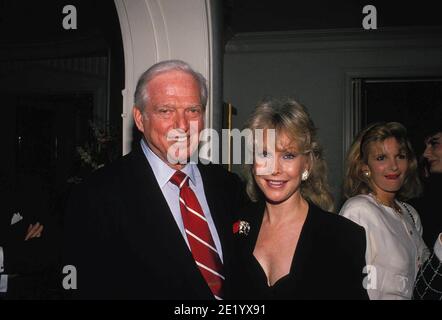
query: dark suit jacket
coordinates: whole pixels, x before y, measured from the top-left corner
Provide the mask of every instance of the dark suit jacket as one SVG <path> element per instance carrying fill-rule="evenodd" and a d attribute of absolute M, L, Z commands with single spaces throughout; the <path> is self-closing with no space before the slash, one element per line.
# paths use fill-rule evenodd
<path fill-rule="evenodd" d="M 19 175 L 14 182 L 3 182 L 0 187 L 1 198 L 0 205 L 0 245 L 3 249 L 4 257 L 4 273 L 13 276 L 8 278 L 8 290 L 5 297 L 9 299 L 42 299 L 47 298 L 49 294 L 47 284 L 49 273 L 54 271 L 57 261 L 57 254 L 54 244 L 54 230 L 49 211 L 47 196 L 43 191 L 41 182 L 36 176 L 29 176 Z M 44 227 L 41 238 L 34 238 L 24 242 L 29 224 L 34 224 L 39 221 Z M 12 215 L 19 213 L 23 219 L 11 225 Z"/>
<path fill-rule="evenodd" d="M 442 193 L 442 174 L 432 174 L 429 178 L 425 180 L 423 195 L 419 198 L 411 200 L 410 204 L 416 209 L 419 214 L 423 229 L 423 234 L 422 236 L 428 248 L 432 250 L 435 242 L 438 237 L 440 232 L 442 232 L 442 214 L 440 214 L 442 207 L 440 200 Z"/>
<path fill-rule="evenodd" d="M 75 192 L 69 203 L 65 223 L 65 265 L 73 265 L 77 268 L 78 290 L 70 290 L 74 298 L 97 299 L 213 299 L 211 292 L 199 271 L 158 185 L 152 170 L 140 147 L 137 145 L 131 153 L 109 166 L 95 172 L 91 178 Z M 206 197 L 220 238 L 224 260 L 224 272 L 228 277 L 230 270 L 233 237 L 231 229 L 233 218 L 237 212 L 243 188 L 239 178 L 216 165 L 199 165 Z"/>
<path fill-rule="evenodd" d="M 363 228 L 348 220 L 335 214 L 329 213 L 322 210 L 310 203 L 307 217 L 302 230 L 292 262 L 290 273 L 279 280 L 271 288 L 267 284 L 267 278 L 258 261 L 254 258 L 253 253 L 264 213 L 264 202 L 259 202 L 245 209 L 242 219 L 250 223 L 250 231 L 247 236 L 239 233 L 235 234 L 236 254 L 235 272 L 228 284 L 228 291 L 232 298 L 239 299 L 334 299 L 368 299 L 367 293 L 363 286 L 363 269 L 365 265 L 365 233 Z"/>

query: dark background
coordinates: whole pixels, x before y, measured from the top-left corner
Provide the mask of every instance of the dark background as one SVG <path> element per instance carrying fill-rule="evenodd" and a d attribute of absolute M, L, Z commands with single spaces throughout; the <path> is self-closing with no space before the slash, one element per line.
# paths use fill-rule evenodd
<path fill-rule="evenodd" d="M 0 132 L 0 141 L 6 151 L 0 159 L 3 175 L 10 179 L 21 173 L 36 174 L 42 176 L 48 190 L 56 199 L 60 190 L 64 190 L 68 179 L 88 172 L 80 159 L 76 147 L 96 142 L 88 121 L 103 122 L 93 111 L 97 103 L 92 90 L 94 82 L 90 79 L 90 86 L 85 89 L 81 75 L 94 79 L 92 74 L 83 74 L 71 66 L 60 67 L 61 60 L 71 63 L 83 59 L 104 58 L 108 63 L 108 68 L 100 81 L 107 81 L 106 90 L 109 125 L 117 129 L 118 134 L 112 147 L 121 155 L 121 116 L 122 100 L 121 91 L 124 85 L 124 57 L 119 23 L 113 0 L 83 0 L 64 1 L 60 0 L 30 1 L 0 0 L 0 93 L 2 97 L 3 117 Z M 349 0 L 345 1 L 231 0 L 222 0 L 223 17 L 224 45 L 238 33 L 276 31 L 351 28 L 361 28 L 362 8 L 369 3 L 377 8 L 379 30 L 394 27 L 417 28 L 442 25 L 436 1 L 405 2 L 401 1 L 369 1 Z M 423 120 L 414 115 L 416 105 L 429 109 L 424 113 L 433 120 L 440 116 L 430 112 L 440 109 L 440 85 L 412 82 L 406 84 L 384 83 L 367 83 L 364 89 L 366 108 L 362 125 L 382 117 L 398 120 L 410 125 L 416 118 L 422 127 Z M 78 30 L 64 30 L 62 26 L 62 8 L 66 5 L 73 5 L 77 8 Z M 388 115 L 382 112 L 387 104 L 395 106 Z M 12 75 L 16 80 L 16 84 L 1 82 Z M 412 132 L 420 132 L 415 124 Z M 54 67 L 47 66 L 55 60 Z M 46 64 L 42 70 L 41 61 Z"/>

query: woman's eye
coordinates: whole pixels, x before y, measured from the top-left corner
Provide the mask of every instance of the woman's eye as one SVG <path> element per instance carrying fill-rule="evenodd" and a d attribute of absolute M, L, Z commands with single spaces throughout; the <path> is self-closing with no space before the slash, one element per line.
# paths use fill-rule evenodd
<path fill-rule="evenodd" d="M 402 154 L 398 155 L 399 160 L 400 159 L 403 160 L 407 158 L 405 154 Z"/>
<path fill-rule="evenodd" d="M 287 155 L 286 153 L 283 157 L 283 159 L 290 160 L 295 158 L 296 156 L 295 154 L 289 153 Z"/>
<path fill-rule="evenodd" d="M 382 161 L 386 158 L 385 157 L 384 155 L 379 155 L 381 156 L 377 156 L 376 159 L 378 161 Z"/>

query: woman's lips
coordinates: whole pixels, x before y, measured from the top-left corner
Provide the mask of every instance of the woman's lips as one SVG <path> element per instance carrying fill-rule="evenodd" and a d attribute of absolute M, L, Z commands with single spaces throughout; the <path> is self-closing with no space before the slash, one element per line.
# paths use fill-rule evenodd
<path fill-rule="evenodd" d="M 385 175 L 386 178 L 392 180 L 398 179 L 400 176 L 400 174 L 392 174 L 390 175 Z"/>
<path fill-rule="evenodd" d="M 286 183 L 286 181 L 270 180 L 266 180 L 267 185 L 272 188 L 282 188 Z"/>

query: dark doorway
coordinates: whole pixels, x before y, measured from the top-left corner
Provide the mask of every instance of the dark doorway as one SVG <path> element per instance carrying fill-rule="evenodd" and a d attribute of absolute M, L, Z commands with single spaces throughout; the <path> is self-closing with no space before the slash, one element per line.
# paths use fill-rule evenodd
<path fill-rule="evenodd" d="M 23 261 L 29 261 L 29 272 L 33 277 L 17 275 L 14 282 L 8 282 L 8 299 L 58 299 L 65 294 L 60 288 L 63 218 L 68 198 L 74 185 L 88 176 L 94 169 L 121 154 L 122 92 L 124 85 L 124 56 L 120 25 L 114 1 L 88 0 L 49 0 L 22 3 L 12 0 L 0 0 L 0 95 L 2 99 L 2 115 L 0 127 L 0 143 L 3 147 L 0 159 L 0 187 L 12 190 L 10 198 L 1 209 L 3 230 L 10 230 L 17 238 L 13 248 L 20 248 L 28 225 L 23 225 L 23 230 L 8 225 L 9 216 L 20 211 L 29 224 L 39 222 L 44 226 L 41 242 L 34 243 L 23 253 Z M 62 22 L 66 15 L 62 12 L 66 5 L 75 6 L 77 14 L 77 29 L 66 29 Z M 110 144 L 113 152 L 108 153 Z M 44 264 L 44 271 L 39 267 Z"/>
<path fill-rule="evenodd" d="M 63 188 L 70 176 L 76 175 L 79 168 L 76 159 L 76 147 L 83 145 L 91 139 L 90 129 L 88 123 L 93 120 L 93 95 L 89 93 L 69 93 L 65 94 L 30 94 L 18 95 L 10 99 L 16 112 L 16 173 L 22 176 L 33 175 L 40 176 L 46 188 L 51 192 Z"/>
<path fill-rule="evenodd" d="M 87 175 L 92 169 L 79 151 L 79 147 L 101 149 L 98 133 L 113 138 L 113 156 L 121 153 L 121 134 L 122 90 L 124 86 L 124 54 L 118 15 L 113 1 L 85 0 L 64 1 L 51 0 L 24 5 L 12 0 L 2 0 L 0 16 L 0 93 L 3 98 L 4 117 L 0 128 L 0 141 L 7 151 L 0 159 L 1 175 L 9 181 L 15 181 L 19 175 L 27 174 L 39 177 L 44 183 L 54 211 L 58 216 L 63 210 L 55 203 L 62 203 L 73 183 Z M 64 29 L 63 24 L 63 9 L 67 4 L 76 7 L 78 20 L 77 29 Z M 109 159 L 96 159 L 101 164 Z M 91 151 L 88 155 L 96 156 Z"/>
<path fill-rule="evenodd" d="M 409 137 L 417 154 L 423 153 L 423 141 L 426 128 L 442 122 L 442 77 L 436 78 L 392 79 L 364 79 L 361 84 L 362 94 L 361 124 L 364 128 L 367 124 L 379 121 L 394 121 L 402 123 L 407 128 Z"/>

